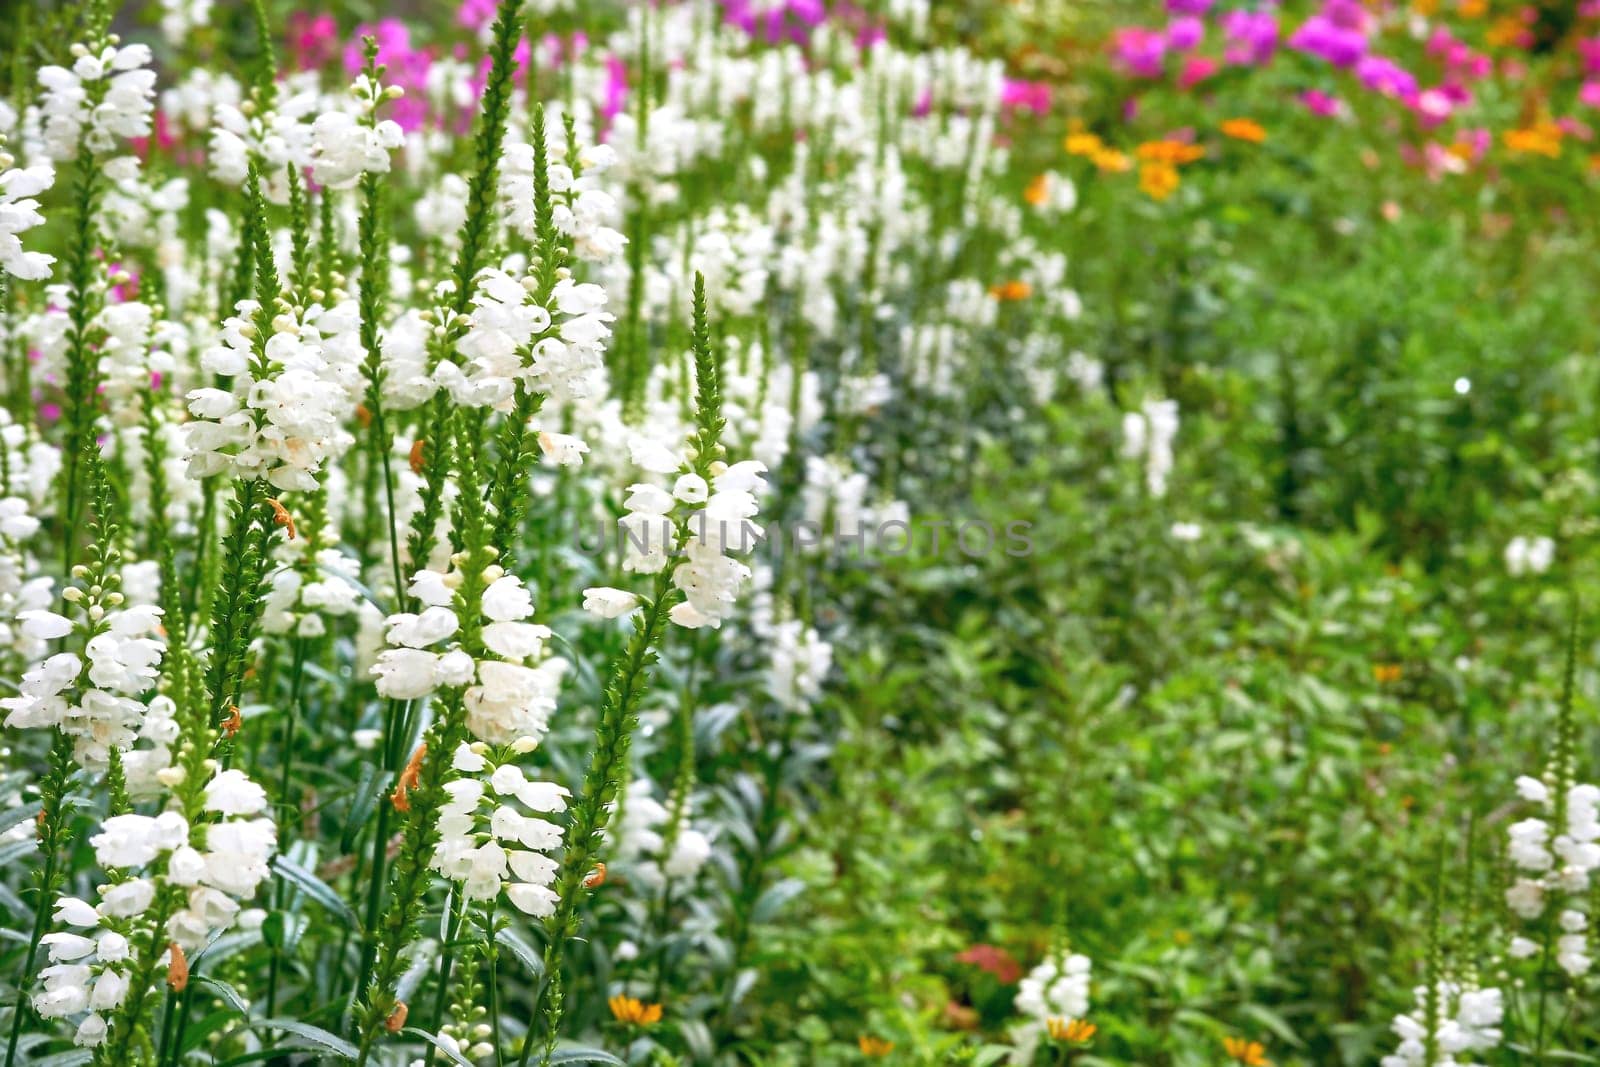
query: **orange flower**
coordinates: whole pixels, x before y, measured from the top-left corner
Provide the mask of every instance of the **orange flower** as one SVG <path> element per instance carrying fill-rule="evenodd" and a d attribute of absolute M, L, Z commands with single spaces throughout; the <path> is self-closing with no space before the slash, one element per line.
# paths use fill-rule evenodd
<path fill-rule="evenodd" d="M 1013 302 L 1025 299 L 1031 295 L 1032 289 L 1029 283 L 1019 280 L 1012 280 L 991 287 L 989 292 L 992 297 L 1001 302 Z"/>
<path fill-rule="evenodd" d="M 893 1043 L 880 1038 L 868 1035 L 860 1035 L 858 1039 L 858 1046 L 862 1054 L 867 1057 L 876 1058 L 887 1056 L 894 1047 Z"/>
<path fill-rule="evenodd" d="M 409 455 L 409 464 L 414 474 L 421 474 L 424 466 L 424 457 L 425 439 L 418 439 L 413 442 Z"/>
<path fill-rule="evenodd" d="M 410 808 L 408 794 L 411 789 L 417 788 L 420 784 L 420 771 L 427 752 L 427 745 L 424 741 L 417 747 L 398 777 L 395 788 L 390 798 L 395 809 L 401 812 L 408 812 Z"/>
<path fill-rule="evenodd" d="M 1458 0 L 1458 14 L 1465 19 L 1475 19 L 1482 18 L 1488 11 L 1488 0 Z"/>
<path fill-rule="evenodd" d="M 390 1033 L 398 1033 L 403 1029 L 408 1016 L 408 1004 L 404 1001 L 398 1001 L 394 1009 L 385 1021 L 385 1030 Z"/>
<path fill-rule="evenodd" d="M 1177 166 L 1187 164 L 1204 158 L 1205 152 L 1204 146 L 1170 139 L 1142 143 L 1136 150 L 1136 157 L 1142 161 Z"/>
<path fill-rule="evenodd" d="M 242 725 L 242 715 L 238 705 L 229 705 L 229 715 L 223 721 L 221 725 L 222 732 L 229 737 L 235 736 Z"/>
<path fill-rule="evenodd" d="M 1372 669 L 1374 680 L 1380 684 L 1391 684 L 1399 681 L 1402 676 L 1402 668 L 1400 664 L 1390 663 L 1374 663 Z"/>
<path fill-rule="evenodd" d="M 646 1004 L 637 999 L 623 995 L 616 995 L 608 999 L 608 1005 L 614 1018 L 625 1025 L 640 1026 L 649 1026 L 661 1020 L 663 1009 L 660 1003 Z"/>
<path fill-rule="evenodd" d="M 1047 1030 L 1051 1039 L 1076 1044 L 1084 1044 L 1091 1040 L 1097 1030 L 1097 1026 L 1085 1020 L 1051 1017 L 1046 1020 Z"/>
<path fill-rule="evenodd" d="M 1528 127 L 1502 132 L 1502 139 L 1507 149 L 1517 154 L 1535 154 L 1558 159 L 1562 149 L 1563 131 L 1557 124 L 1547 121 L 1540 121 Z"/>
<path fill-rule="evenodd" d="M 292 516 L 277 498 L 268 498 L 267 502 L 273 511 L 273 521 L 275 525 L 286 528 L 288 539 L 292 541 L 298 536 L 296 526 Z"/>
<path fill-rule="evenodd" d="M 1234 1037 L 1225 1037 L 1223 1041 L 1224 1049 L 1228 1057 L 1248 1067 L 1270 1067 L 1271 1062 L 1266 1058 L 1264 1047 L 1261 1043 Z"/>
<path fill-rule="evenodd" d="M 1026 202 L 1035 207 L 1043 206 L 1049 200 L 1049 178 L 1047 174 L 1041 173 L 1031 180 L 1024 192 L 1024 198 Z"/>
<path fill-rule="evenodd" d="M 1068 154 L 1093 158 L 1105 148 L 1101 138 L 1097 134 L 1080 132 L 1069 134 L 1064 141 L 1064 147 Z"/>
<path fill-rule="evenodd" d="M 1126 153 L 1116 149 L 1106 148 L 1096 152 L 1092 157 L 1095 166 L 1101 171 L 1107 173 L 1124 173 L 1131 169 L 1132 162 Z"/>
<path fill-rule="evenodd" d="M 167 983 L 174 992 L 183 992 L 188 983 L 190 975 L 190 968 L 183 949 L 175 940 L 169 944 L 169 961 L 167 975 Z"/>
<path fill-rule="evenodd" d="M 1158 162 L 1147 162 L 1140 167 L 1139 186 L 1142 191 L 1157 201 L 1164 201 L 1179 187 L 1180 181 L 1179 173 L 1176 167 L 1168 163 Z"/>
<path fill-rule="evenodd" d="M 1520 18 L 1514 15 L 1506 15 L 1494 21 L 1485 35 L 1485 41 L 1490 47 L 1505 48 L 1520 48 L 1532 42 L 1532 36 Z"/>
<path fill-rule="evenodd" d="M 1252 119 L 1242 117 L 1226 120 L 1220 126 L 1220 130 L 1226 137 L 1255 144 L 1262 144 L 1266 139 L 1266 130 L 1261 124 Z"/>

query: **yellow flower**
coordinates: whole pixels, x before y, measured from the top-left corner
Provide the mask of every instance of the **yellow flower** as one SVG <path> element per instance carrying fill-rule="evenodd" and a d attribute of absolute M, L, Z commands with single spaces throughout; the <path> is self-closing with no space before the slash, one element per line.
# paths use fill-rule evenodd
<path fill-rule="evenodd" d="M 1391 684 L 1399 681 L 1403 675 L 1401 664 L 1387 663 L 1374 663 L 1372 669 L 1374 680 L 1380 684 Z"/>
<path fill-rule="evenodd" d="M 622 995 L 616 995 L 608 999 L 608 1005 L 614 1018 L 625 1025 L 640 1026 L 649 1026 L 660 1021 L 664 1009 L 660 1003 L 646 1004 L 638 999 Z"/>
<path fill-rule="evenodd" d="M 1252 119 L 1240 117 L 1227 120 L 1220 125 L 1221 133 L 1230 138 L 1255 144 L 1262 144 L 1266 139 L 1266 130 L 1261 124 Z"/>
<path fill-rule="evenodd" d="M 1104 148 L 1094 153 L 1091 158 L 1097 168 L 1106 173 L 1123 173 L 1131 169 L 1132 164 L 1127 154 L 1119 150 L 1111 148 Z"/>
<path fill-rule="evenodd" d="M 1139 186 L 1142 191 L 1157 201 L 1164 201 L 1177 189 L 1180 183 L 1179 173 L 1176 167 L 1169 163 L 1161 162 L 1147 162 L 1141 166 L 1139 176 Z"/>
<path fill-rule="evenodd" d="M 1091 1040 L 1097 1030 L 1097 1026 L 1085 1020 L 1051 1017 L 1046 1020 L 1046 1026 L 1050 1037 L 1054 1040 L 1077 1044 L 1084 1044 Z"/>
<path fill-rule="evenodd" d="M 1228 1057 L 1248 1067 L 1270 1067 L 1271 1063 L 1266 1057 L 1264 1047 L 1261 1043 L 1234 1037 L 1225 1037 L 1223 1041 L 1224 1049 Z"/>
<path fill-rule="evenodd" d="M 870 1035 L 860 1035 L 858 1039 L 858 1046 L 862 1054 L 867 1057 L 878 1058 L 887 1056 L 894 1047 L 892 1042 Z"/>
<path fill-rule="evenodd" d="M 1047 174 L 1041 173 L 1031 180 L 1024 193 L 1024 198 L 1026 202 L 1035 207 L 1041 206 L 1049 200 L 1050 180 Z"/>
<path fill-rule="evenodd" d="M 1092 133 L 1071 133 L 1066 138 L 1064 144 L 1065 149 L 1070 155 L 1092 157 L 1103 150 L 1104 146 L 1100 137 Z"/>

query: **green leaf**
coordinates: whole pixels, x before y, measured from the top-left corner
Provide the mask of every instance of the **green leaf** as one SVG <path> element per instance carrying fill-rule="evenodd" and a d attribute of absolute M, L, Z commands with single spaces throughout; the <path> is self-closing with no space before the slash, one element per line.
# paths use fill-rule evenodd
<path fill-rule="evenodd" d="M 280 855 L 274 862 L 274 869 L 288 881 L 346 924 L 350 930 L 360 931 L 360 921 L 353 909 L 330 887 L 313 873 L 286 857 Z"/>
<path fill-rule="evenodd" d="M 340 1037 L 321 1028 L 291 1019 L 276 1018 L 252 1022 L 252 1030 L 280 1030 L 301 1039 L 325 1053 L 351 1060 L 358 1059 L 359 1051 L 354 1045 Z"/>
<path fill-rule="evenodd" d="M 430 1044 L 450 1060 L 461 1067 L 475 1067 L 472 1063 L 464 1058 L 461 1053 L 442 1043 L 438 1036 L 415 1027 L 406 1027 L 401 1032 L 418 1038 Z"/>
<path fill-rule="evenodd" d="M 249 1003 L 229 984 L 207 975 L 198 975 L 193 978 L 196 983 L 213 991 L 226 1003 L 241 1015 L 248 1016 L 249 1012 Z"/>
<path fill-rule="evenodd" d="M 753 907 L 752 916 L 756 922 L 769 922 L 785 905 L 798 896 L 806 889 L 806 884 L 802 879 L 790 878 L 778 882 L 764 890 Z"/>
<path fill-rule="evenodd" d="M 48 1056 L 32 1061 L 32 1067 L 78 1067 L 91 1061 L 92 1053 L 85 1049 L 73 1049 Z"/>
<path fill-rule="evenodd" d="M 538 976 L 543 974 L 543 960 L 528 943 L 509 927 L 502 927 L 496 932 L 495 939 L 498 944 L 506 948 L 531 975 Z"/>
<path fill-rule="evenodd" d="M 340 840 L 340 851 L 347 853 L 352 851 L 356 840 L 364 828 L 376 805 L 380 791 L 377 787 L 380 768 L 370 763 L 362 762 L 359 780 L 352 794 L 351 804 Z"/>
<path fill-rule="evenodd" d="M 36 817 L 40 810 L 41 806 L 40 802 L 34 802 L 11 809 L 0 814 L 0 835 L 6 831 L 28 819 Z"/>
<path fill-rule="evenodd" d="M 598 1049 L 579 1047 L 567 1047 L 555 1051 L 547 1061 L 551 1065 L 578 1064 L 593 1063 L 625 1067 L 624 1061 L 609 1053 Z"/>

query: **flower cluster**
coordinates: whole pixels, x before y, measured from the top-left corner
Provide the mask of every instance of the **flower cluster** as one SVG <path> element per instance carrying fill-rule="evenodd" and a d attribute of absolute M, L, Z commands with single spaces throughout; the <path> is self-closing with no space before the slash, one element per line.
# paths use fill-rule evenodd
<path fill-rule="evenodd" d="M 1433 1006 L 1429 1005 L 1430 991 L 1426 986 L 1415 989 L 1416 1007 L 1411 1013 L 1397 1015 L 1391 1027 L 1400 1040 L 1395 1052 L 1380 1059 L 1381 1067 L 1473 1067 L 1471 1061 L 1460 1057 L 1490 1050 L 1499 1045 L 1502 1037 L 1500 1027 L 1504 1011 L 1501 991 L 1496 988 L 1470 989 L 1452 981 L 1440 981 L 1433 991 Z M 1426 1021 L 1431 1011 L 1438 1022 L 1430 1036 Z M 1435 1058 L 1427 1057 L 1430 1042 Z"/>
<path fill-rule="evenodd" d="M 1564 899 L 1557 921 L 1562 931 L 1557 941 L 1557 963 L 1573 979 L 1588 973 L 1592 964 L 1587 935 L 1587 903 L 1593 872 L 1600 867 L 1600 787 L 1586 783 L 1571 784 L 1565 791 L 1543 779 L 1523 775 L 1516 782 L 1519 797 L 1553 816 L 1557 825 L 1542 817 L 1529 817 L 1508 827 L 1508 857 L 1518 876 L 1504 894 L 1511 913 L 1528 922 L 1543 920 L 1552 893 Z M 1538 949 L 1530 939 L 1518 936 L 1509 947 L 1512 957 L 1530 957 Z"/>
<path fill-rule="evenodd" d="M 451 767 L 462 775 L 445 784 L 449 799 L 439 811 L 439 842 L 432 861 L 433 869 L 461 885 L 465 900 L 495 900 L 502 891 L 515 907 L 531 916 L 544 917 L 552 913 L 557 898 L 551 890 L 558 864 L 549 854 L 559 847 L 562 827 L 546 817 L 564 812 L 569 791 L 551 782 L 530 781 L 512 759 L 535 748 L 536 740 L 525 736 L 510 743 L 501 759 L 493 748 L 481 742 L 460 744 L 453 755 Z"/>

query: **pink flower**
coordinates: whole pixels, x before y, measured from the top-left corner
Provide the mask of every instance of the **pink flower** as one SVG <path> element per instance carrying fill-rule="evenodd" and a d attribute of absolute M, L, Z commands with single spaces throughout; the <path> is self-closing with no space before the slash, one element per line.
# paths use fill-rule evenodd
<path fill-rule="evenodd" d="M 302 70 L 320 67 L 328 62 L 337 54 L 338 42 L 338 32 L 337 25 L 332 15 L 324 13 L 314 15 L 304 11 L 294 11 L 289 15 L 287 29 L 290 58 L 295 67 Z"/>
<path fill-rule="evenodd" d="M 1218 61 L 1209 57 L 1201 56 L 1191 56 L 1186 58 L 1178 79 L 1179 85 L 1185 89 L 1191 88 L 1216 74 L 1220 67 Z"/>
<path fill-rule="evenodd" d="M 459 25 L 474 32 L 479 31 L 494 19 L 498 7 L 494 0 L 463 0 L 457 12 L 457 21 Z"/>
<path fill-rule="evenodd" d="M 1001 97 L 1001 107 L 1008 112 L 1025 109 L 1041 115 L 1049 112 L 1051 105 L 1051 95 L 1049 86 L 1042 82 L 1033 82 L 1007 78 L 1003 83 Z"/>
<path fill-rule="evenodd" d="M 1591 80 L 1585 82 L 1579 90 L 1578 99 L 1580 103 L 1593 108 L 1600 108 L 1600 81 Z"/>
<path fill-rule="evenodd" d="M 1175 51 L 1187 51 L 1194 48 L 1204 39 L 1205 25 L 1199 18 L 1192 16 L 1181 16 L 1170 20 L 1166 33 L 1168 46 Z"/>
<path fill-rule="evenodd" d="M 1324 117 L 1335 117 L 1343 112 L 1343 104 L 1339 99 L 1318 89 L 1311 89 L 1302 93 L 1300 97 L 1301 103 L 1314 114 Z"/>
<path fill-rule="evenodd" d="M 1112 48 L 1116 60 L 1134 77 L 1147 78 L 1161 77 L 1164 67 L 1168 41 L 1164 33 L 1139 27 L 1126 27 L 1116 31 L 1113 37 Z"/>
<path fill-rule="evenodd" d="M 1227 45 L 1226 58 L 1229 63 L 1241 65 L 1264 65 L 1273 59 L 1279 39 L 1279 27 L 1275 13 L 1270 10 L 1251 12 L 1235 10 L 1222 15 L 1222 26 Z"/>

